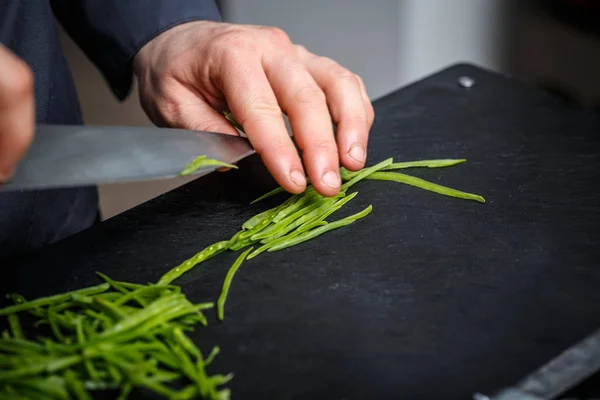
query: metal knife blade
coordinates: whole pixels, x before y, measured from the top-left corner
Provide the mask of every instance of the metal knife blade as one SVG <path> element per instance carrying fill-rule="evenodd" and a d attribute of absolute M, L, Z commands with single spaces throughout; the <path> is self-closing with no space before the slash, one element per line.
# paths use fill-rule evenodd
<path fill-rule="evenodd" d="M 210 132 L 152 127 L 140 127 L 77 125 L 38 125 L 34 141 L 9 182 L 0 186 L 0 191 L 42 189 L 83 186 L 122 182 L 174 178 L 195 158 L 202 155 L 228 163 L 234 163 L 254 153 L 254 149 L 246 138 Z M 214 171 L 219 167 L 210 166 L 199 169 L 192 175 L 201 176 Z"/>
<path fill-rule="evenodd" d="M 600 330 L 597 331 L 570 347 L 512 387 L 505 388 L 492 396 L 486 396 L 478 393 L 474 396 L 474 400 L 551 400 L 564 393 L 600 370 Z"/>

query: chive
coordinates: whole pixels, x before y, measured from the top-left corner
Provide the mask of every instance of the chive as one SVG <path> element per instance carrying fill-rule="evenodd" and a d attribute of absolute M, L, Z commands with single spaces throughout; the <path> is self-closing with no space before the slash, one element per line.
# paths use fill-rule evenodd
<path fill-rule="evenodd" d="M 252 250 L 253 248 L 251 247 L 248 249 L 239 256 L 230 268 L 227 273 L 222 287 L 221 293 L 217 301 L 217 309 L 218 319 L 222 321 L 224 318 L 224 307 L 228 294 L 231 283 L 236 272 L 239 268 L 247 256 Z"/>
<path fill-rule="evenodd" d="M 99 376 L 97 371 L 94 366 L 92 361 L 84 355 L 84 365 L 86 369 L 89 376 L 94 380 L 99 380 Z M 76 325 L 76 332 L 77 340 L 80 345 L 84 344 L 86 340 L 85 335 L 83 331 L 83 324 L 81 319 L 78 319 Z"/>
<path fill-rule="evenodd" d="M 327 212 L 335 203 L 338 197 L 332 197 L 326 199 L 315 209 L 308 213 L 304 215 L 281 230 L 273 234 L 271 238 L 264 239 L 261 243 L 267 243 L 272 240 L 278 239 L 294 229 L 301 226 L 307 222 L 312 221 L 320 215 Z"/>
<path fill-rule="evenodd" d="M 224 117 L 237 129 L 243 132 L 244 132 L 242 125 L 237 122 L 230 111 L 226 110 L 223 112 Z"/>
<path fill-rule="evenodd" d="M 423 160 L 403 162 L 392 163 L 380 169 L 380 171 L 396 170 L 401 169 L 417 168 L 421 167 L 430 168 L 440 168 L 454 166 L 466 162 L 466 159 L 437 159 L 435 160 Z M 340 173 L 343 180 L 350 180 L 362 171 L 358 171 L 352 172 L 342 167 L 340 170 Z"/>
<path fill-rule="evenodd" d="M 237 169 L 239 168 L 233 164 L 229 164 L 222 161 L 207 158 L 205 155 L 203 155 L 196 158 L 178 174 L 181 176 L 185 176 L 191 174 L 197 170 L 201 168 L 212 166 L 219 166 Z"/>
<path fill-rule="evenodd" d="M 264 229 L 271 224 L 279 213 L 278 212 L 274 212 L 267 217 L 263 219 L 258 223 L 250 229 L 243 232 L 239 235 L 239 241 L 241 242 L 245 240 L 245 239 L 249 239 L 254 235 L 258 233 Z"/>
<path fill-rule="evenodd" d="M 168 398 L 175 398 L 176 392 L 169 388 L 157 382 L 154 382 L 138 372 L 134 366 L 110 354 L 105 354 L 104 356 L 110 363 L 119 367 L 127 376 L 131 382 L 137 385 L 145 387 L 158 394 L 160 394 Z"/>
<path fill-rule="evenodd" d="M 307 221 L 298 227 L 298 232 L 303 232 L 313 228 L 313 225 L 323 220 L 341 208 L 355 197 L 359 192 L 354 192 L 349 195 L 345 197 L 340 199 L 334 203 L 332 207 L 320 214 Z"/>
<path fill-rule="evenodd" d="M 96 274 L 112 287 L 120 292 L 121 292 L 125 294 L 129 292 L 129 290 L 127 289 L 121 284 L 115 281 L 103 274 L 99 272 L 96 272 Z"/>
<path fill-rule="evenodd" d="M 128 382 L 124 384 L 117 399 L 118 400 L 126 400 L 128 397 L 133 388 L 133 385 L 130 383 Z"/>
<path fill-rule="evenodd" d="M 64 343 L 67 343 L 68 341 L 67 337 L 64 336 L 59 326 L 57 314 L 51 309 L 49 309 L 48 312 L 48 319 L 50 327 L 52 331 L 52 332 L 56 338 Z"/>
<path fill-rule="evenodd" d="M 95 296 L 94 301 L 94 305 L 98 306 L 99 309 L 104 312 L 104 314 L 116 321 L 119 321 L 127 317 L 127 313 L 126 313 L 117 306 L 112 303 L 111 302 Z"/>
<path fill-rule="evenodd" d="M 119 384 L 115 382 L 110 382 L 99 380 L 101 381 L 95 381 L 87 380 L 83 383 L 85 389 L 90 391 L 107 390 L 112 390 L 117 389 L 119 388 Z"/>
<path fill-rule="evenodd" d="M 312 201 L 316 198 L 323 198 L 323 196 L 317 194 L 313 187 L 309 187 L 303 194 L 301 198 L 297 201 L 282 209 L 277 213 L 273 219 L 273 222 L 277 223 L 285 218 L 289 215 L 295 212 L 304 206 L 308 202 Z M 341 192 L 345 192 L 342 189 Z"/>
<path fill-rule="evenodd" d="M 171 351 L 177 358 L 179 362 L 179 368 L 191 381 L 195 382 L 200 387 L 202 386 L 200 382 L 198 382 L 198 378 L 196 373 L 196 369 L 189 356 L 182 348 L 181 346 L 175 343 L 170 343 L 170 347 Z"/>
<path fill-rule="evenodd" d="M 300 229 L 298 229 L 285 236 L 280 237 L 276 239 L 269 241 L 248 255 L 247 259 L 251 259 L 255 257 L 263 252 L 268 250 L 270 248 L 287 241 L 303 233 Z M 327 225 L 327 221 L 316 221 L 311 223 L 307 223 L 301 226 L 306 226 L 307 230 L 309 230 L 316 227 L 321 226 Z"/>
<path fill-rule="evenodd" d="M 15 381 L 25 377 L 47 372 L 51 373 L 63 369 L 67 368 L 81 361 L 81 356 L 77 355 L 73 355 L 59 358 L 56 358 L 42 362 L 8 371 L 0 371 L 0 382 Z"/>
<path fill-rule="evenodd" d="M 323 199 L 318 199 L 318 200 L 301 208 L 295 212 L 289 215 L 277 223 L 270 226 L 258 233 L 250 237 L 252 240 L 257 241 L 267 238 L 273 235 L 279 231 L 283 230 L 296 220 L 312 211 L 317 208 L 323 203 Z M 345 195 L 341 193 L 337 195 L 335 197 L 336 199 Z"/>
<path fill-rule="evenodd" d="M 32 399 L 45 398 L 43 399 L 69 400 L 70 398 L 63 377 L 51 376 L 49 377 L 27 378 L 13 383 L 13 391 Z M 15 397 L 11 396 L 7 398 L 14 399 Z"/>
<path fill-rule="evenodd" d="M 120 306 L 125 304 L 134 299 L 141 299 L 143 297 L 149 296 L 157 298 L 161 296 L 164 293 L 178 293 L 180 288 L 170 285 L 165 284 L 157 285 L 141 287 L 130 292 L 122 296 L 114 301 L 114 305 Z M 142 307 L 147 305 L 146 301 L 142 303 L 138 300 L 137 301 Z"/>
<path fill-rule="evenodd" d="M 107 372 L 111 379 L 116 382 L 120 382 L 124 379 L 122 374 L 116 366 L 110 363 L 109 362 L 106 366 Z"/>
<path fill-rule="evenodd" d="M 162 276 L 158 282 L 158 285 L 165 285 L 169 284 L 174 280 L 178 278 L 198 264 L 226 250 L 229 243 L 229 241 L 220 241 L 209 246 L 189 259 L 185 261 L 178 266 L 169 271 Z"/>
<path fill-rule="evenodd" d="M 93 400 L 91 395 L 85 390 L 85 386 L 81 380 L 77 378 L 76 374 L 71 370 L 67 370 L 64 375 L 66 384 L 72 394 L 79 400 Z"/>
<path fill-rule="evenodd" d="M 454 166 L 466 162 L 466 159 L 439 159 L 435 160 L 423 160 L 393 163 L 381 169 L 383 170 L 392 170 L 412 168 L 418 167 L 435 168 L 440 168 Z"/>
<path fill-rule="evenodd" d="M 353 177 L 342 185 L 341 191 L 345 191 L 351 186 L 375 172 L 376 172 L 392 164 L 393 160 L 392 158 L 389 158 L 373 166 L 365 168 L 360 171 Z"/>
<path fill-rule="evenodd" d="M 221 349 L 217 346 L 214 346 L 204 362 L 205 365 L 207 366 L 211 364 L 216 356 L 219 354 L 220 350 Z"/>
<path fill-rule="evenodd" d="M 57 295 L 41 298 L 31 301 L 7 307 L 0 309 L 0 316 L 11 314 L 28 310 L 38 307 L 62 302 L 71 298 L 72 294 L 88 295 L 100 293 L 104 292 L 110 288 L 110 286 L 107 282 L 99 285 Z"/>
<path fill-rule="evenodd" d="M 19 319 L 19 317 L 15 314 L 12 314 L 8 315 L 8 320 L 11 331 L 14 338 L 19 339 L 25 339 Z"/>
<path fill-rule="evenodd" d="M 308 231 L 287 241 L 282 242 L 268 249 L 267 252 L 272 252 L 293 246 L 314 238 L 324 233 L 350 224 L 359 219 L 364 217 L 370 213 L 372 209 L 371 204 L 365 209 L 358 213 L 342 219 Z"/>
<path fill-rule="evenodd" d="M 250 202 L 251 205 L 261 201 L 269 197 L 271 197 L 277 194 L 281 193 L 285 191 L 282 187 L 278 187 Z"/>
<path fill-rule="evenodd" d="M 229 240 L 226 247 L 229 249 L 237 243 L 239 239 L 239 236 L 245 231 L 241 230 L 235 233 Z"/>
<path fill-rule="evenodd" d="M 283 208 L 286 207 L 296 201 L 299 198 L 295 195 L 289 198 L 281 204 L 277 206 L 257 214 L 246 221 L 242 225 L 243 230 L 249 230 L 268 217 L 273 213 L 276 213 Z"/>
<path fill-rule="evenodd" d="M 375 172 L 366 179 L 384 180 L 402 183 L 421 188 L 422 189 L 438 193 L 444 195 L 468 200 L 472 200 L 485 203 L 485 199 L 481 196 L 460 191 L 440 185 L 415 177 L 401 173 L 391 172 Z"/>

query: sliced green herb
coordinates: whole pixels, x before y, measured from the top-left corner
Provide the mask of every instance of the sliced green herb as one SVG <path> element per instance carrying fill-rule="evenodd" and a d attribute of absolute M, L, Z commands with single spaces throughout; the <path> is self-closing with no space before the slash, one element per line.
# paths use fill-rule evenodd
<path fill-rule="evenodd" d="M 485 203 L 485 199 L 481 196 L 465 192 L 450 188 L 437 184 L 412 176 L 401 173 L 393 172 L 377 172 L 370 175 L 367 179 L 392 181 L 406 184 L 437 193 L 448 196 Z"/>
<path fill-rule="evenodd" d="M 224 318 L 224 307 L 228 294 L 231 283 L 235 274 L 241 265 L 253 248 L 251 247 L 248 249 L 239 256 L 230 268 L 227 273 L 222 287 L 221 293 L 217 301 L 217 311 L 218 319 L 222 321 Z"/>
<path fill-rule="evenodd" d="M 163 275 L 158 282 L 159 285 L 167 285 L 191 269 L 196 265 L 226 250 L 229 245 L 229 241 L 223 241 L 212 244 L 203 250 Z"/>
<path fill-rule="evenodd" d="M 370 213 L 372 209 L 371 204 L 366 209 L 358 213 L 334 222 L 329 223 L 326 225 L 315 228 L 301 234 L 293 238 L 288 241 L 284 241 L 266 250 L 270 252 L 278 251 L 301 243 L 312 239 L 322 234 L 332 230 L 337 229 L 350 224 L 359 219 L 364 217 Z"/>
<path fill-rule="evenodd" d="M 41 298 L 31 301 L 7 307 L 0 309 L 0 316 L 21 312 L 39 307 L 62 302 L 69 299 L 73 294 L 88 295 L 100 293 L 104 292 L 111 287 L 108 283 L 102 284 L 57 295 Z"/>
<path fill-rule="evenodd" d="M 423 160 L 393 163 L 382 169 L 383 170 L 392 170 L 412 168 L 418 167 L 433 168 L 441 168 L 453 166 L 466 162 L 466 159 L 437 159 L 435 160 Z"/>
<path fill-rule="evenodd" d="M 181 176 L 185 176 L 191 174 L 199 169 L 212 166 L 218 166 L 231 168 L 238 169 L 236 165 L 231 164 L 221 161 L 207 158 L 207 156 L 203 155 L 196 158 L 178 174 Z"/>

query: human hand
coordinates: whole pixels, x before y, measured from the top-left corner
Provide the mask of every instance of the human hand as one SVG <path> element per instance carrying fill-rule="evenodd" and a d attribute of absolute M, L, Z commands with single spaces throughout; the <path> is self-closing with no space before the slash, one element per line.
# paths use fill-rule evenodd
<path fill-rule="evenodd" d="M 350 170 L 357 170 L 365 166 L 368 136 L 374 117 L 374 112 L 361 79 L 332 60 L 314 55 L 301 46 L 294 45 L 285 33 L 276 28 L 202 21 L 183 24 L 166 31 L 145 45 L 135 57 L 133 66 L 139 82 L 141 104 L 153 122 L 159 126 L 164 126 L 217 132 L 238 135 L 237 131 L 220 113 L 228 108 L 242 126 L 251 143 L 277 182 L 288 192 L 299 193 L 306 189 L 306 172 L 315 189 L 322 195 L 331 196 L 338 193 L 341 185 L 339 170 L 340 164 Z M 282 112 L 288 116 L 294 137 L 302 153 L 303 163 L 287 131 Z M 332 118 L 337 126 L 337 139 L 333 133 Z"/>
<path fill-rule="evenodd" d="M 27 64 L 5 47 L 0 44 L 0 183 L 9 179 L 12 175 L 17 164 L 23 156 L 33 140 L 35 125 L 33 74 Z"/>

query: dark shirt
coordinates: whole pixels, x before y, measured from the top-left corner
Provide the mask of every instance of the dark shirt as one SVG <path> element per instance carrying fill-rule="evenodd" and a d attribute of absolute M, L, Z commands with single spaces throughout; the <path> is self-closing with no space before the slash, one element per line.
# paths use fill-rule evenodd
<path fill-rule="evenodd" d="M 90 59 L 99 69 L 116 96 L 122 101 L 129 93 L 132 83 L 131 59 L 144 44 L 165 30 L 182 23 L 197 20 L 221 20 L 218 10 L 213 0 L 1 0 L 0 5 L 0 42 L 28 63 L 34 73 L 35 81 L 36 123 L 65 124 L 82 124 L 81 112 L 71 73 L 61 47 L 56 25 L 56 19 Z M 0 193 L 0 257 L 19 252 L 38 248 L 90 227 L 98 218 L 98 195 L 95 187 L 69 189 Z"/>

